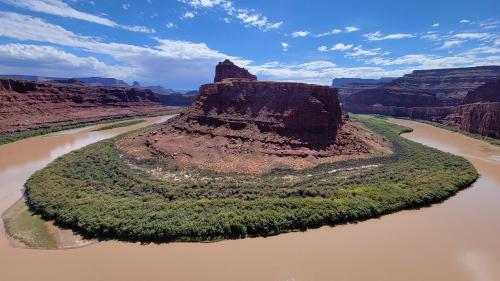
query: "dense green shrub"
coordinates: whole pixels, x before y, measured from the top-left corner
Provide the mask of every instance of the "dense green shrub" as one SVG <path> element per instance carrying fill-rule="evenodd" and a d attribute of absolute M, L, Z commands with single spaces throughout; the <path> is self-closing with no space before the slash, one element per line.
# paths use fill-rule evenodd
<path fill-rule="evenodd" d="M 357 116 L 357 120 L 390 141 L 394 153 L 388 156 L 337 162 L 299 171 L 287 170 L 277 170 L 260 176 L 215 173 L 204 171 L 189 171 L 189 176 L 173 180 L 157 180 L 129 167 L 114 146 L 113 140 L 102 141 L 61 157 L 31 177 L 26 184 L 26 192 L 30 205 L 45 217 L 76 228 L 91 236 L 147 241 L 199 240 L 243 237 L 257 235 L 271 235 L 296 230 L 361 220 L 405 209 L 419 207 L 444 200 L 472 183 L 478 176 L 473 166 L 465 159 L 418 144 L 400 137 L 399 133 L 409 128 L 388 124 L 384 119 L 362 116 Z"/>

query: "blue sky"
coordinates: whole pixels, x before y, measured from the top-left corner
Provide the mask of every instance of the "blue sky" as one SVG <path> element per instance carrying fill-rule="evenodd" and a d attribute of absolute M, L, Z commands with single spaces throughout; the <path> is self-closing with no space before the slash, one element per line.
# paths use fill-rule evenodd
<path fill-rule="evenodd" d="M 114 77 L 131 82 L 136 80 L 145 85 L 159 85 L 176 89 L 196 89 L 200 84 L 212 82 L 216 62 L 228 58 L 247 68 L 262 80 L 299 81 L 309 83 L 330 84 L 332 78 L 345 77 L 376 78 L 386 76 L 400 76 L 416 69 L 459 67 L 481 65 L 500 65 L 500 0 L 454 1 L 367 1 L 311 1 L 277 0 L 270 1 L 212 0 L 0 0 L 0 73 L 69 77 L 96 76 Z"/>

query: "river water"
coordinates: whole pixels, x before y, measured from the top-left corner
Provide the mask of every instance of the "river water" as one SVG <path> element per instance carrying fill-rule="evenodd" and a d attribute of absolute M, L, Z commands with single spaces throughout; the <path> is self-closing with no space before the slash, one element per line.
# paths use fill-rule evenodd
<path fill-rule="evenodd" d="M 349 280 L 450 280 L 499 281 L 500 275 L 500 148 L 490 145 L 478 140 L 420 123 L 404 120 L 390 120 L 394 122 L 414 128 L 414 132 L 403 135 L 410 139 L 449 152 L 466 157 L 477 168 L 481 175 L 478 181 L 470 188 L 442 203 L 418 210 L 405 211 L 358 223 L 285 234 L 266 238 L 252 238 L 211 243 L 177 243 L 144 245 L 114 241 L 99 242 L 86 247 L 63 250 L 32 250 L 12 247 L 4 235 L 0 233 L 0 280 L 218 280 L 272 280 L 276 281 Z M 51 135 L 38 137 L 0 146 L 0 212 L 4 211 L 22 196 L 22 185 L 30 175 L 60 155 L 88 144 L 146 124 L 93 133 L 90 129 L 79 129 Z M 159 118 L 152 118 L 147 124 L 163 121 Z"/>

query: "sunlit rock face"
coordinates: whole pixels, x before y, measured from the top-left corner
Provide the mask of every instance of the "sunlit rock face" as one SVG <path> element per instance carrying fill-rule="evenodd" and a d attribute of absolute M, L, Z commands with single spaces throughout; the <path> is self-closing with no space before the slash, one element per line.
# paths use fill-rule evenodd
<path fill-rule="evenodd" d="M 278 167 L 304 168 L 330 161 L 335 161 L 338 157 L 351 156 L 356 157 L 362 154 L 369 155 L 380 140 L 371 133 L 361 134 L 362 129 L 356 127 L 344 120 L 338 98 L 337 89 L 326 86 L 296 83 L 259 81 L 245 70 L 225 61 L 217 65 L 216 83 L 202 85 L 199 90 L 199 96 L 193 104 L 186 112 L 171 120 L 160 128 L 152 130 L 136 137 L 122 140 L 118 146 L 128 152 L 136 153 L 138 159 L 145 155 L 160 156 L 182 166 L 189 166 L 220 171 L 243 172 L 263 172 Z M 140 150 L 141 141 L 146 149 Z"/>

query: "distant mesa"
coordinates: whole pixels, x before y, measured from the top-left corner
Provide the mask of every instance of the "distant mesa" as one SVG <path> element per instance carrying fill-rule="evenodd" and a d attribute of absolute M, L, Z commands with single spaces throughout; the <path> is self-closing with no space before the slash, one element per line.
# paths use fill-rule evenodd
<path fill-rule="evenodd" d="M 220 172 L 261 173 L 276 168 L 303 168 L 343 159 L 365 157 L 383 146 L 382 141 L 377 136 L 355 126 L 343 117 L 338 98 L 336 89 L 326 86 L 296 83 L 257 81 L 254 75 L 226 60 L 216 66 L 216 83 L 201 86 L 198 98 L 186 112 L 163 125 L 142 133 L 124 138 L 117 142 L 119 149 L 138 159 L 145 159 L 159 157 L 170 164 L 182 168 L 195 168 L 212 170 Z"/>
<path fill-rule="evenodd" d="M 332 80 L 332 87 L 341 88 L 342 88 L 349 85 L 350 84 L 379 84 L 391 82 L 392 80 L 397 79 L 394 77 L 383 77 L 379 79 L 375 79 L 355 78 L 336 78 Z"/>
<path fill-rule="evenodd" d="M 227 79 L 238 79 L 242 81 L 246 80 L 247 81 L 256 81 L 257 77 L 244 68 L 237 67 L 233 62 L 227 59 L 225 61 L 221 62 L 216 66 L 216 72 L 215 74 L 214 83 L 220 82 Z"/>
<path fill-rule="evenodd" d="M 418 70 L 388 83 L 381 84 L 376 87 L 352 93 L 343 97 L 343 108 L 350 112 L 357 113 L 378 114 L 399 117 L 406 117 L 423 120 L 427 120 L 455 127 L 460 130 L 500 139 L 500 66 L 480 66 L 478 67 L 446 69 Z"/>

